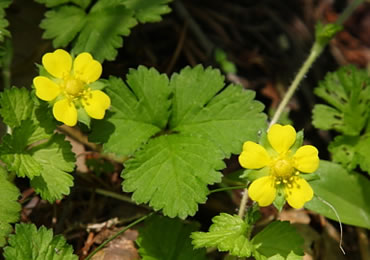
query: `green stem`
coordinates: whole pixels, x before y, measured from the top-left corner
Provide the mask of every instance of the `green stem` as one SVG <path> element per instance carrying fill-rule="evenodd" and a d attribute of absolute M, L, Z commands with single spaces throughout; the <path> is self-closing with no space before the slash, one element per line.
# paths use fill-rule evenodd
<path fill-rule="evenodd" d="M 342 13 L 338 18 L 335 23 L 338 25 L 342 25 L 354 11 L 358 6 L 364 2 L 366 1 L 364 0 L 355 0 L 351 2 Z"/>
<path fill-rule="evenodd" d="M 238 215 L 241 218 L 245 217 L 244 216 L 245 211 L 247 202 L 248 200 L 248 189 L 246 188 L 245 187 L 244 191 L 240 205 Z"/>
<path fill-rule="evenodd" d="M 105 241 L 101 244 L 92 252 L 85 258 L 85 260 L 89 260 L 90 259 L 100 250 L 110 242 L 122 234 L 130 228 L 143 221 L 147 218 L 153 214 L 154 213 L 150 213 L 150 214 L 144 216 L 138 219 L 127 226 Z"/>
<path fill-rule="evenodd" d="M 130 203 L 132 204 L 136 204 L 136 203 L 132 201 L 129 197 L 113 192 L 106 190 L 98 188 L 94 190 L 97 194 L 103 195 L 107 197 L 115 198 L 115 199 Z"/>
<path fill-rule="evenodd" d="M 138 206 L 138 204 L 135 202 L 129 197 L 119 194 L 115 192 L 109 191 L 104 189 L 96 188 L 98 189 L 94 189 L 94 190 L 96 193 L 104 196 L 109 197 L 126 202 Z M 150 210 L 151 208 L 144 204 L 142 205 L 140 205 L 139 206 Z"/>
<path fill-rule="evenodd" d="M 227 187 L 215 189 L 210 191 L 210 193 L 214 193 L 224 191 L 239 189 L 245 188 L 246 186 L 244 185 L 239 186 Z"/>
<path fill-rule="evenodd" d="M 8 38 L 6 38 L 4 44 L 4 55 L 2 58 L 1 63 L 2 71 L 3 85 L 4 89 L 12 87 L 11 86 L 11 70 L 10 70 L 12 59 L 13 54 L 12 43 L 10 39 Z"/>
<path fill-rule="evenodd" d="M 306 74 L 314 62 L 321 53 L 323 50 L 325 46 L 322 45 L 317 42 L 315 42 L 311 49 L 310 54 L 298 72 L 295 78 L 288 89 L 288 90 L 283 99 L 279 105 L 276 112 L 273 117 L 271 121 L 269 126 L 270 126 L 276 123 L 279 119 L 283 111 L 293 95 L 295 91 Z"/>

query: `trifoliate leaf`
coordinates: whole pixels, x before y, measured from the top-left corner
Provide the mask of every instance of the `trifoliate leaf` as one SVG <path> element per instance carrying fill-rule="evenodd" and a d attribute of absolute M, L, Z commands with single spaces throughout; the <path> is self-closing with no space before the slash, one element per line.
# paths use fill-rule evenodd
<path fill-rule="evenodd" d="M 90 137 L 90 141 L 103 142 L 105 151 L 113 152 L 119 155 L 131 155 L 152 136 L 164 129 L 167 123 L 169 113 L 170 99 L 169 101 L 170 90 L 167 76 L 163 74 L 159 74 L 155 69 L 149 69 L 141 66 L 136 70 L 130 70 L 127 79 L 127 85 L 120 79 L 111 76 L 107 84 L 110 86 L 104 89 L 111 98 L 111 111 L 114 113 L 108 113 L 105 120 L 101 120 L 97 121 Z"/>
<path fill-rule="evenodd" d="M 43 259 L 54 260 L 77 260 L 78 256 L 73 254 L 73 247 L 67 244 L 63 236 L 59 235 L 53 237 L 53 231 L 44 227 L 39 228 L 38 231 L 34 224 L 28 224 L 22 223 L 16 225 L 16 230 L 15 234 L 9 236 L 9 246 L 4 248 L 4 256 L 6 260 L 18 260 L 22 259 L 33 260 L 39 260 Z"/>
<path fill-rule="evenodd" d="M 117 54 L 117 50 L 115 49 L 122 47 L 123 43 L 122 36 L 128 36 L 130 33 L 130 29 L 138 23 L 133 17 L 133 11 L 126 9 L 122 4 L 112 5 L 111 0 L 101 0 L 96 5 L 100 3 L 99 8 L 95 6 L 93 7 L 87 17 L 87 20 L 77 39 L 72 51 L 75 53 L 88 52 L 92 54 L 94 58 L 99 61 L 108 60 L 114 60 Z M 107 6 L 102 8 L 103 3 Z"/>
<path fill-rule="evenodd" d="M 123 186 L 124 191 L 129 192 L 134 192 L 132 198 L 138 203 L 145 203 L 150 202 L 150 206 L 157 210 L 163 209 L 163 213 L 171 217 L 179 216 L 181 218 L 186 218 L 186 216 L 195 214 L 198 208 L 197 203 L 204 203 L 209 192 L 207 185 L 221 181 L 221 174 L 217 170 L 224 168 L 223 155 L 212 142 L 200 138 L 195 136 L 173 135 L 164 135 L 157 138 L 153 139 L 141 150 L 136 153 L 134 158 L 125 163 L 125 168 L 121 174 L 124 179 Z"/>
<path fill-rule="evenodd" d="M 357 69 L 353 66 L 341 67 L 338 71 L 332 73 L 328 73 L 324 80 L 320 83 L 319 87 L 315 89 L 315 94 L 327 101 L 332 106 L 322 105 L 316 105 L 313 111 L 313 124 L 318 128 L 325 130 L 335 130 L 344 134 L 355 136 L 359 134 L 364 127 L 368 119 L 369 114 L 370 94 L 370 77 L 368 76 L 366 71 Z"/>
<path fill-rule="evenodd" d="M 16 127 L 20 125 L 22 120 L 31 118 L 32 113 L 34 108 L 34 103 L 28 90 L 24 88 L 20 88 L 12 87 L 13 88 L 3 90 L 5 91 L 0 94 L 0 105 L 1 103 L 0 113 L 3 119 L 3 122 L 12 128 Z"/>
<path fill-rule="evenodd" d="M 76 37 L 77 33 L 81 31 L 87 20 L 85 12 L 81 8 L 74 6 L 61 6 L 60 8 L 54 9 L 45 13 L 45 18 L 41 21 L 40 27 L 45 30 L 42 37 L 46 39 L 53 39 L 53 47 L 65 47 Z M 64 23 L 68 20 L 68 25 Z"/>
<path fill-rule="evenodd" d="M 139 229 L 139 236 L 136 243 L 139 245 L 139 252 L 143 260 L 198 260 L 205 260 L 205 250 L 202 249 L 198 250 L 193 250 L 189 236 L 191 232 L 197 229 L 197 226 L 193 224 L 186 224 L 177 219 L 172 219 L 160 216 L 153 216 L 146 221 L 144 226 Z"/>
<path fill-rule="evenodd" d="M 5 38 L 6 37 L 10 37 L 10 32 L 6 29 L 9 24 L 9 23 L 5 18 L 5 11 L 4 9 L 8 7 L 10 5 L 12 1 L 10 0 L 2 0 L 0 3 L 0 42 L 3 42 Z"/>
<path fill-rule="evenodd" d="M 0 214 L 0 247 L 4 246 L 6 242 L 5 238 L 12 230 L 12 226 L 9 224 L 16 222 L 19 218 L 19 214 L 21 207 L 17 200 L 20 195 L 19 191 L 15 185 L 7 180 L 7 173 L 0 165 L 0 203 L 1 207 Z"/>
<path fill-rule="evenodd" d="M 199 66 L 193 69 L 186 68 L 168 82 L 168 78 L 152 69 L 141 67 L 137 70 L 131 70 L 127 78 L 127 86 L 120 80 L 113 77 L 108 80 L 105 90 L 111 98 L 111 112 L 102 120 L 96 122 L 89 140 L 103 143 L 106 151 L 113 152 L 119 155 L 133 155 L 133 159 L 125 164 L 126 168 L 122 175 L 124 179 L 123 186 L 125 191 L 132 191 L 134 200 L 139 203 L 148 202 L 157 210 L 162 208 L 165 215 L 185 217 L 194 214 L 197 209 L 197 203 L 204 202 L 208 193 L 207 185 L 220 180 L 220 175 L 217 171 L 224 167 L 222 160 L 232 153 L 239 153 L 245 140 L 256 140 L 260 129 L 265 127 L 265 115 L 261 113 L 263 105 L 253 100 L 254 93 L 232 85 L 221 91 L 224 87 L 223 79 L 218 70 L 205 69 Z M 156 185 L 151 184 L 154 178 Z"/>
<path fill-rule="evenodd" d="M 210 227 L 209 232 L 194 232 L 191 234 L 192 242 L 194 248 L 209 247 L 217 247 L 219 251 L 224 252 L 229 252 L 229 254 L 241 257 L 250 257 L 254 248 L 253 244 L 249 241 L 250 232 L 251 227 L 246 224 L 239 216 L 235 215 L 230 215 L 226 213 L 222 213 L 212 219 L 213 224 Z"/>
<path fill-rule="evenodd" d="M 174 92 L 172 116 L 169 123 L 171 129 L 184 133 L 192 134 L 196 133 L 216 143 L 228 157 L 233 153 L 235 154 L 240 153 L 242 143 L 247 140 L 251 140 L 256 141 L 258 130 L 266 129 L 266 119 L 265 115 L 260 113 L 263 109 L 263 105 L 253 100 L 256 92 L 243 90 L 240 86 L 231 85 L 221 91 L 224 87 L 224 78 L 218 70 L 204 69 L 201 65 L 194 68 L 188 67 L 182 70 L 180 74 L 175 74 L 171 79 L 170 85 Z"/>
<path fill-rule="evenodd" d="M 8 134 L 3 137 L 3 141 L 0 148 L 0 157 L 3 162 L 7 164 L 9 170 L 14 172 L 20 177 L 24 177 L 26 176 L 31 179 L 35 176 L 39 176 L 42 168 L 39 162 L 38 162 L 33 158 L 31 153 L 27 149 L 28 141 L 34 132 L 36 128 L 31 120 L 26 120 L 21 122 L 20 126 L 13 129 L 12 135 Z"/>
<path fill-rule="evenodd" d="M 42 170 L 40 176 L 34 177 L 31 181 L 31 186 L 34 187 L 35 191 L 40 194 L 43 199 L 53 202 L 58 199 L 62 199 L 64 195 L 68 195 L 70 191 L 70 187 L 73 186 L 73 177 L 67 173 L 73 171 L 75 159 L 73 152 L 71 150 L 71 146 L 69 142 L 65 141 L 63 135 L 54 135 L 48 142 L 35 147 L 30 152 L 32 156 L 41 166 Z"/>
<path fill-rule="evenodd" d="M 320 178 L 310 182 L 315 194 L 314 198 L 305 204 L 305 207 L 334 220 L 338 221 L 335 211 L 337 212 L 342 223 L 358 226 L 370 229 L 370 206 L 369 202 L 370 194 L 370 182 L 367 178 L 356 172 L 349 172 L 341 166 L 335 163 L 321 160 L 320 165 L 316 173 Z"/>
<path fill-rule="evenodd" d="M 172 0 L 127 0 L 122 3 L 127 7 L 127 8 L 134 11 L 135 12 L 135 16 L 141 23 L 152 22 L 157 22 L 161 20 L 161 15 L 167 14 L 167 13 L 171 12 L 171 10 L 168 5 Z"/>
<path fill-rule="evenodd" d="M 297 232 L 295 228 L 288 222 L 275 221 L 271 223 L 265 228 L 254 236 L 252 240 L 253 245 L 255 249 L 254 250 L 253 254 L 256 260 L 285 260 L 283 259 L 292 260 L 301 260 L 304 254 L 303 250 L 303 246 L 304 240 Z"/>

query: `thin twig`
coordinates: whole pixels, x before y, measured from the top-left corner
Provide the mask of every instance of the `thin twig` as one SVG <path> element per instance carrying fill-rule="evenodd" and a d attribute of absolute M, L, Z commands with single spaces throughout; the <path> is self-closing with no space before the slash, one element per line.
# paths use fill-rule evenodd
<path fill-rule="evenodd" d="M 85 260 L 89 260 L 90 259 L 99 251 L 110 242 L 122 234 L 130 228 L 134 226 L 143 221 L 153 214 L 154 213 L 149 213 L 149 214 L 142 217 L 133 222 L 124 228 L 108 239 L 101 244 L 91 253 L 85 258 Z"/>
<path fill-rule="evenodd" d="M 214 45 L 207 37 L 203 32 L 199 25 L 198 25 L 189 13 L 188 11 L 180 0 L 178 0 L 173 3 L 175 11 L 182 17 L 180 18 L 184 19 L 188 24 L 190 29 L 195 35 L 198 39 L 200 44 L 209 57 L 214 49 Z"/>

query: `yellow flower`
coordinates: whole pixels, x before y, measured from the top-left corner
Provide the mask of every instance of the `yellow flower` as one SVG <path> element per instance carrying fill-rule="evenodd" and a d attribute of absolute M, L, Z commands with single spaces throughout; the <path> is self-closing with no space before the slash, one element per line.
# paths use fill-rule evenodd
<path fill-rule="evenodd" d="M 295 153 L 290 150 L 296 141 L 296 132 L 294 128 L 289 125 L 284 126 L 277 124 L 272 125 L 267 134 L 267 138 L 271 148 L 266 150 L 262 145 L 249 141 L 245 142 L 243 146 L 243 150 L 239 157 L 239 161 L 242 167 L 250 169 L 266 169 L 266 175 L 253 181 L 248 190 L 249 195 L 253 200 L 257 201 L 260 206 L 268 206 L 275 200 L 278 190 L 283 191 L 287 202 L 294 208 L 301 208 L 308 201 L 312 199 L 313 195 L 313 190 L 306 180 L 301 177 L 299 173 L 312 173 L 317 170 L 319 163 L 318 150 L 313 146 L 309 145 L 305 145 L 296 150 Z"/>
<path fill-rule="evenodd" d="M 77 122 L 78 118 L 78 114 L 77 110 L 82 106 L 83 108 L 90 117 L 96 119 L 102 119 L 110 105 L 110 98 L 103 92 L 99 90 L 92 90 L 89 84 L 98 80 L 102 72 L 102 67 L 100 63 L 92 58 L 90 54 L 86 52 L 80 54 L 73 60 L 70 54 L 62 49 L 58 49 L 52 53 L 46 53 L 42 58 L 42 63 L 47 72 L 51 75 L 50 77 L 38 76 L 34 78 L 33 83 L 36 89 L 36 96 L 44 101 L 53 101 L 53 114 L 56 119 L 69 126 L 74 126 Z"/>

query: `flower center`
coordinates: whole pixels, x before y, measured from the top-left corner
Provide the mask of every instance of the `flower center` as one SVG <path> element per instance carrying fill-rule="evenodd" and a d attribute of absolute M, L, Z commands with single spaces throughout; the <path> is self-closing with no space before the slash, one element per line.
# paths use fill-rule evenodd
<path fill-rule="evenodd" d="M 65 80 L 64 85 L 65 92 L 69 95 L 73 96 L 74 97 L 79 96 L 84 88 L 84 83 L 80 80 L 77 79 L 73 77 L 72 77 Z"/>
<path fill-rule="evenodd" d="M 272 166 L 273 175 L 274 175 L 279 178 L 280 177 L 285 179 L 286 178 L 290 178 L 288 177 L 292 176 L 294 169 L 293 165 L 291 161 L 286 159 L 279 159 L 275 161 Z"/>

